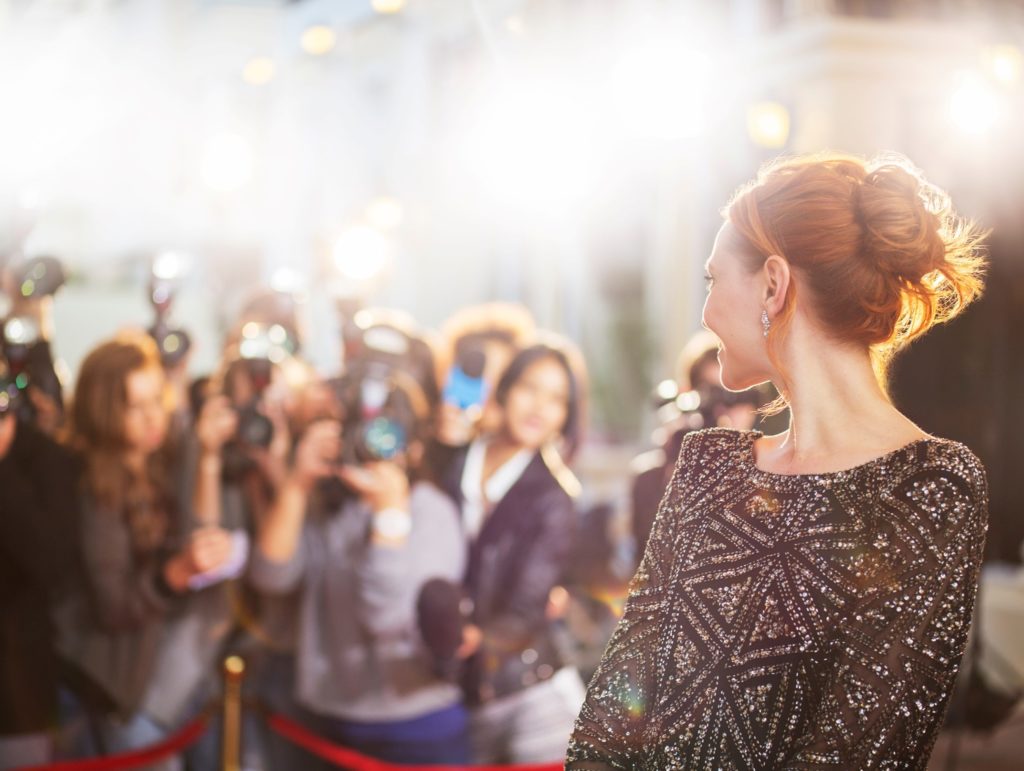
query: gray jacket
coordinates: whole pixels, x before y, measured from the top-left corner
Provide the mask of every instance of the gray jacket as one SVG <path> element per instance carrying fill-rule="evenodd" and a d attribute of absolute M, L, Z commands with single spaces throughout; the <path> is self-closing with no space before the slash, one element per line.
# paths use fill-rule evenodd
<path fill-rule="evenodd" d="M 141 710 L 167 726 L 175 725 L 214 669 L 217 654 L 230 627 L 231 612 L 226 583 L 176 597 L 168 597 L 157 591 L 157 573 L 161 564 L 157 554 L 143 560 L 133 553 L 129 529 L 121 513 L 97 507 L 88 495 L 83 497 L 78 534 L 84 574 L 81 584 L 54 611 L 58 634 L 57 647 L 62 657 L 69 661 L 105 694 L 124 718 Z M 194 437 L 187 436 L 184 442 L 174 482 L 180 505 L 172 529 L 166 548 L 174 549 L 197 524 L 190 505 L 197 448 Z"/>
<path fill-rule="evenodd" d="M 278 594 L 300 589 L 296 658 L 296 699 L 315 713 L 356 721 L 383 722 L 415 718 L 454 705 L 462 699 L 457 687 L 438 678 L 420 638 L 416 622 L 416 602 L 421 586 L 432 577 L 461 581 L 466 553 L 456 510 L 449 498 L 430 483 L 418 482 L 411 490 L 412 532 L 403 547 L 372 545 L 368 536 L 372 513 L 360 501 L 348 501 L 337 513 L 308 513 L 298 549 L 289 561 L 281 563 L 268 560 L 255 548 L 250 563 L 250 578 L 259 590 Z"/>

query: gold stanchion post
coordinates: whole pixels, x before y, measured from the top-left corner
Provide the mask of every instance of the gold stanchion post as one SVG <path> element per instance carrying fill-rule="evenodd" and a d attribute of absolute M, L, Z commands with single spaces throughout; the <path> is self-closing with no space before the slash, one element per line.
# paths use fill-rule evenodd
<path fill-rule="evenodd" d="M 240 656 L 229 656 L 223 662 L 224 689 L 222 733 L 222 771 L 241 771 L 241 689 L 245 671 L 245 662 Z"/>

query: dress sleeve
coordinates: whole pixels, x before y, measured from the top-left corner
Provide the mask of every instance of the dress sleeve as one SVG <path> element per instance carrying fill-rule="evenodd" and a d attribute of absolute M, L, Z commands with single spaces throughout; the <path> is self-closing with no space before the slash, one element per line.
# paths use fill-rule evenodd
<path fill-rule="evenodd" d="M 987 486 L 984 468 L 964 447 L 954 453 L 953 462 L 914 471 L 894 485 L 884 485 L 876 511 L 873 548 L 858 557 L 859 588 L 836 640 L 830 678 L 823 686 L 806 735 L 798 738 L 783 769 L 866 769 L 889 768 L 924 769 L 945 714 L 969 631 L 987 525 Z"/>
<path fill-rule="evenodd" d="M 693 453 L 691 435 L 686 438 L 670 482 L 661 502 L 643 557 L 631 583 L 623 614 L 606 648 L 598 668 L 590 682 L 582 709 L 577 719 L 569 745 L 565 768 L 574 771 L 617 769 L 632 769 L 645 743 L 645 729 L 648 725 L 648 710 L 652 705 L 656 681 L 656 657 L 659 647 L 659 631 L 667 603 L 667 585 L 674 554 L 675 524 L 682 506 L 682 498 Z"/>

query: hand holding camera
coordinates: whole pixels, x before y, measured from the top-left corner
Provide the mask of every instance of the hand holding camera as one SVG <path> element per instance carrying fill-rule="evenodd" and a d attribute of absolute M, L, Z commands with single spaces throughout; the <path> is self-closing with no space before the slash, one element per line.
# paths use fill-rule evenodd
<path fill-rule="evenodd" d="M 225 396 L 215 396 L 208 399 L 203 406 L 196 425 L 196 434 L 199 441 L 203 456 L 210 457 L 215 456 L 219 458 L 224 446 L 235 434 L 238 428 L 238 414 L 231 406 L 229 399 Z"/>
<path fill-rule="evenodd" d="M 60 382 L 55 370 L 48 340 L 52 333 L 52 298 L 65 281 L 64 268 L 54 257 L 35 257 L 18 262 L 4 272 L 4 290 L 11 299 L 10 313 L 0 321 L 0 399 L 0 412 L 13 411 L 24 421 L 34 423 L 45 433 L 54 434 L 63 419 L 63 403 Z"/>
<path fill-rule="evenodd" d="M 386 461 L 378 461 L 356 466 L 342 466 L 337 472 L 340 479 L 348 485 L 370 508 L 374 513 L 389 510 L 409 511 L 409 481 L 405 470 L 398 464 Z"/>
<path fill-rule="evenodd" d="M 164 577 L 166 582 L 175 592 L 182 593 L 192 588 L 191 583 L 196 576 L 213 571 L 224 565 L 232 556 L 236 548 L 231 532 L 216 526 L 208 526 L 194 531 L 185 547 L 164 564 Z"/>

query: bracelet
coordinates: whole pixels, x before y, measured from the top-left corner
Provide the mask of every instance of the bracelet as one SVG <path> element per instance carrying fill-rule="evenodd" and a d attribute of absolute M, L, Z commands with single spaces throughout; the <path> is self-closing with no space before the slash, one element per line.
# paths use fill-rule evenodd
<path fill-rule="evenodd" d="M 412 529 L 412 519 L 409 512 L 396 508 L 386 508 L 373 514 L 372 527 L 373 534 L 385 540 L 396 541 L 403 540 L 408 537 Z"/>

